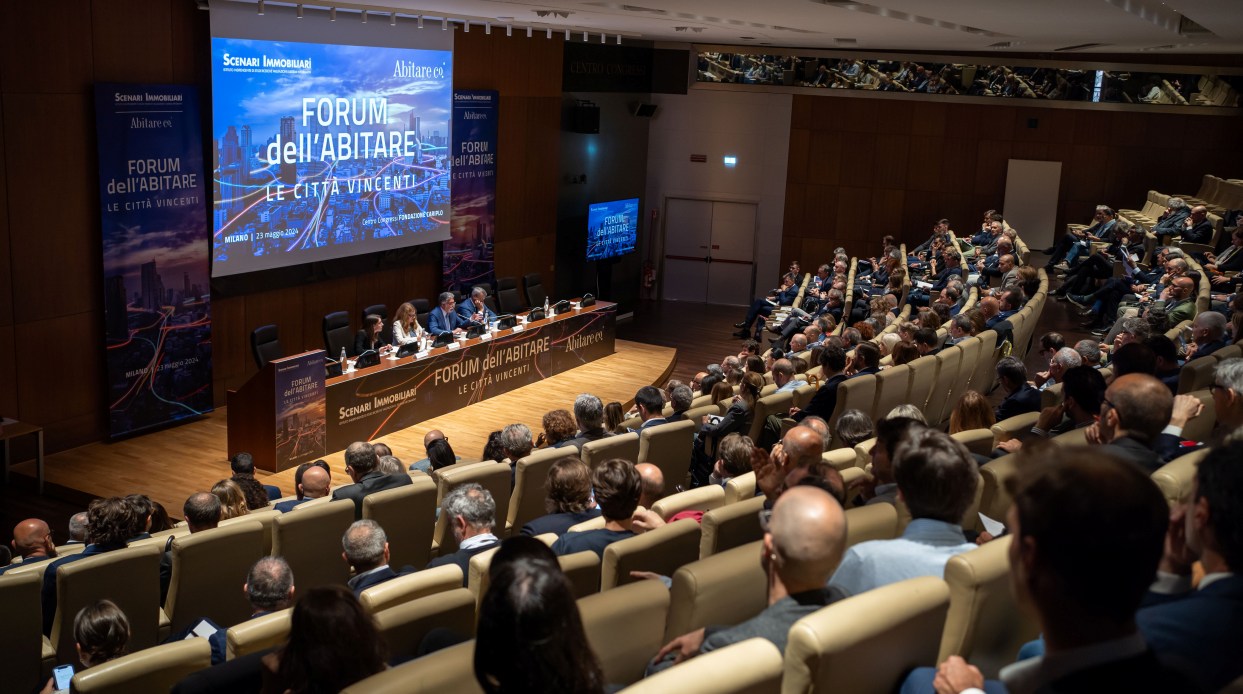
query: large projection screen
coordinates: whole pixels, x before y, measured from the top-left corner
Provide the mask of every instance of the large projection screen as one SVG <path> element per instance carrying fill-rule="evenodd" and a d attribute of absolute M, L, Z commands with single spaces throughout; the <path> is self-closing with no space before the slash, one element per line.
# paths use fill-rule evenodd
<path fill-rule="evenodd" d="M 293 7 L 268 5 L 261 16 L 252 3 L 212 2 L 213 263 L 212 277 L 241 274 L 446 240 L 450 234 L 450 120 L 452 93 L 452 31 L 416 28 L 412 20 L 392 27 L 384 16 L 362 23 L 359 13 L 337 12 L 333 22 L 327 11 L 307 10 L 299 20 Z"/>

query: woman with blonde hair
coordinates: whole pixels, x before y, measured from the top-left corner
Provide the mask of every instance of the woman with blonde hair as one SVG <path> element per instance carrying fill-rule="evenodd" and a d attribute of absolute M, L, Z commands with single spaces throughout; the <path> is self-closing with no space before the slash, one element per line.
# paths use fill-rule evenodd
<path fill-rule="evenodd" d="M 728 400 L 735 396 L 732 386 L 724 380 L 714 385 L 711 392 L 711 404 L 719 404 L 720 402 Z"/>
<path fill-rule="evenodd" d="M 249 512 L 244 493 L 239 485 L 231 479 L 221 479 L 211 489 L 211 493 L 221 501 L 221 512 L 220 521 L 245 515 Z"/>
<path fill-rule="evenodd" d="M 393 340 L 395 345 L 404 345 L 412 343 L 426 333 L 422 326 L 418 323 L 416 310 L 411 303 L 405 302 L 399 306 L 393 320 Z"/>
<path fill-rule="evenodd" d="M 974 390 L 968 390 L 962 396 L 951 414 L 949 429 L 950 434 L 976 429 L 990 429 L 996 421 L 993 409 L 984 395 Z"/>
<path fill-rule="evenodd" d="M 882 322 L 886 326 L 892 323 L 895 318 L 892 313 L 888 304 L 883 295 L 875 295 L 869 301 L 870 316 Z"/>

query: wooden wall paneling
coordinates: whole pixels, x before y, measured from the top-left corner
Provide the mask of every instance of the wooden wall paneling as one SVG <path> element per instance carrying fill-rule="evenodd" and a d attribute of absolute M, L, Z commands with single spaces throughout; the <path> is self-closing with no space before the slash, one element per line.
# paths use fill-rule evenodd
<path fill-rule="evenodd" d="M 302 349 L 323 349 L 322 326 L 324 316 L 335 311 L 345 311 L 349 314 L 351 329 L 356 330 L 361 328 L 358 312 L 365 303 L 360 303 L 357 291 L 357 277 L 351 276 L 328 280 L 307 285 L 302 288 L 302 322 L 305 326 Z M 390 316 L 396 311 L 396 305 L 389 306 Z M 340 355 L 328 355 L 335 358 Z"/>
<path fill-rule="evenodd" d="M 531 71 L 530 54 L 530 43 L 535 40 L 517 36 L 522 29 L 515 28 L 515 37 L 506 37 L 503 32 L 495 32 L 491 37 L 494 47 L 495 57 L 492 69 L 496 76 L 497 84 L 494 88 L 499 90 L 502 96 L 528 96 L 530 92 L 530 75 Z"/>
<path fill-rule="evenodd" d="M 390 320 L 400 303 L 410 297 L 410 288 L 404 284 L 404 274 L 400 268 L 388 268 L 358 275 L 356 279 L 356 296 L 353 311 L 352 322 L 357 324 L 357 329 L 361 328 L 361 311 L 367 307 L 376 304 L 384 304 L 387 308 Z M 315 328 L 315 335 L 319 334 L 318 321 Z M 321 343 L 322 339 L 314 337 L 315 343 Z"/>
<path fill-rule="evenodd" d="M 973 190 L 978 193 L 994 196 L 999 201 L 1004 199 L 1005 178 L 1008 165 L 1008 161 L 1011 157 L 1011 143 L 1007 140 L 980 140 L 977 145 L 977 153 L 975 183 Z"/>
<path fill-rule="evenodd" d="M 11 326 L 14 320 L 13 309 L 11 258 L 9 231 L 9 216 L 7 192 L 7 172 L 5 158 L 5 135 L 2 116 L 5 97 L 0 92 L 0 326 Z"/>
<path fill-rule="evenodd" d="M 85 94 L 94 77 L 92 73 L 92 45 L 90 0 L 63 0 L 55 3 L 29 2 L 13 2 L 4 4 L 4 20 L 0 25 L 0 79 L 7 94 Z"/>
<path fill-rule="evenodd" d="M 16 331 L 14 325 L 0 325 L 0 416 L 20 418 L 21 414 L 21 406 L 17 377 L 17 360 L 15 338 Z"/>
<path fill-rule="evenodd" d="M 530 48 L 529 58 L 531 67 L 529 78 L 529 95 L 535 97 L 551 97 L 560 100 L 562 93 L 562 72 L 564 42 L 563 35 L 554 31 L 552 39 L 541 36 L 537 30 L 533 39 L 529 40 Z"/>
<path fill-rule="evenodd" d="M 519 161 L 523 167 L 521 176 L 522 192 L 520 200 L 523 209 L 521 215 L 523 228 L 516 230 L 524 236 L 545 235 L 555 231 L 557 225 L 556 206 L 539 203 L 549 191 L 557 190 L 561 173 L 558 167 L 550 163 L 559 161 L 560 131 L 554 124 L 558 122 L 562 100 L 558 97 L 534 97 L 527 100 L 526 132 L 521 142 L 526 151 Z M 548 282 L 545 277 L 546 286 L 555 286 Z"/>
<path fill-rule="evenodd" d="M 102 410 L 104 396 L 99 389 L 103 381 L 102 319 L 99 310 L 77 314 L 51 317 L 44 320 L 23 322 L 16 325 L 14 335 L 16 363 L 31 366 L 17 370 L 18 390 L 21 399 L 21 416 L 29 421 L 48 426 L 58 421 Z M 68 368 L 41 368 L 37 365 L 50 364 L 73 365 Z"/>
<path fill-rule="evenodd" d="M 170 6 L 169 39 L 171 45 L 170 52 L 170 67 L 173 81 L 180 83 L 197 83 L 201 85 L 200 99 L 205 105 L 209 100 L 209 91 L 210 67 L 203 57 L 204 48 L 210 44 L 209 23 L 195 3 L 185 2 L 181 0 L 166 0 Z"/>
<path fill-rule="evenodd" d="M 876 111 L 876 132 L 882 135 L 905 135 L 911 132 L 914 127 L 915 109 L 915 101 L 886 101 L 882 107 Z"/>
<path fill-rule="evenodd" d="M 1048 144 L 1044 142 L 1019 140 L 1012 143 L 1011 154 L 1012 159 L 1043 161 L 1048 159 Z"/>
<path fill-rule="evenodd" d="M 839 180 L 846 184 L 862 187 L 871 187 L 876 184 L 874 175 L 876 167 L 877 154 L 877 134 L 870 132 L 850 133 L 844 140 L 840 160 L 840 175 Z"/>
<path fill-rule="evenodd" d="M 877 228 L 870 223 L 869 216 L 871 206 L 872 188 L 840 186 L 838 190 L 838 202 L 834 238 L 852 242 L 841 244 L 853 247 L 855 243 L 866 241 L 870 237 L 882 235 L 888 231 L 878 233 Z"/>
<path fill-rule="evenodd" d="M 877 187 L 894 188 L 904 188 L 906 184 L 907 172 L 909 165 L 910 147 L 912 138 L 894 135 L 893 131 L 883 130 L 875 136 L 874 159 L 874 183 Z"/>
<path fill-rule="evenodd" d="M 950 108 L 944 104 L 929 102 L 912 102 L 912 116 L 910 126 L 908 130 L 896 132 L 908 132 L 913 135 L 920 136 L 939 137 L 951 134 L 947 125 L 950 121 Z"/>
<path fill-rule="evenodd" d="M 785 197 L 783 215 L 783 225 L 784 235 L 791 236 L 805 236 L 805 212 L 804 208 L 806 196 L 806 188 L 804 184 L 787 181 L 785 191 Z"/>
<path fill-rule="evenodd" d="M 1082 145 L 1075 145 L 1072 150 L 1071 159 L 1063 163 L 1063 190 L 1068 192 L 1072 191 L 1079 196 L 1094 199 L 1101 199 L 1104 194 L 1104 181 L 1107 169 L 1111 164 L 1109 157 L 1109 148 L 1104 146 Z"/>
<path fill-rule="evenodd" d="M 1110 142 L 1112 134 L 1114 117 L 1123 113 L 1100 112 L 1085 110 L 1077 110 L 1073 112 L 1075 120 L 1073 144 L 1098 144 Z"/>
<path fill-rule="evenodd" d="M 812 128 L 812 112 L 813 104 L 822 99 L 806 95 L 794 95 L 792 98 L 791 115 L 791 130 L 806 130 Z"/>
<path fill-rule="evenodd" d="M 102 276 L 95 146 L 90 99 L 81 94 L 9 94 L 4 98 L 4 129 L 10 135 L 6 140 L 6 167 L 23 175 L 9 177 L 8 209 L 12 267 L 14 320 L 24 322 L 101 310 Z"/>
<path fill-rule="evenodd" d="M 457 32 L 454 37 L 454 89 L 497 89 L 497 75 L 493 72 L 494 61 L 493 53 L 494 43 L 484 32 L 468 33 Z"/>
<path fill-rule="evenodd" d="M 977 140 L 969 138 L 947 138 L 941 141 L 942 146 L 940 154 L 940 182 L 935 189 L 946 193 L 967 192 L 974 190 L 976 168 L 978 163 L 977 158 Z"/>
<path fill-rule="evenodd" d="M 820 130 L 833 130 L 840 129 L 844 118 L 844 103 L 850 99 L 840 99 L 815 96 L 809 96 L 804 98 L 811 100 L 811 120 L 809 126 L 813 131 Z"/>
<path fill-rule="evenodd" d="M 526 233 L 522 218 L 524 183 L 522 179 L 526 169 L 529 144 L 526 139 L 529 99 L 522 97 L 503 97 L 501 99 L 501 111 L 499 119 L 495 233 L 497 240 L 522 237 Z M 559 161 L 550 158 L 549 162 Z"/>
<path fill-rule="evenodd" d="M 810 150 L 811 134 L 810 130 L 803 128 L 793 128 L 790 133 L 787 164 L 787 182 L 805 182 L 807 178 L 810 159 Z"/>
<path fill-rule="evenodd" d="M 92 22 L 93 52 L 93 78 L 99 82 L 171 82 L 172 78 L 171 8 L 169 4 L 140 0 L 93 0 L 89 14 Z M 144 46 L 142 50 L 133 50 L 138 45 Z"/>
<path fill-rule="evenodd" d="M 831 238 L 836 234 L 838 221 L 838 210 L 839 202 L 836 186 L 806 185 L 803 209 L 803 236 L 810 238 Z"/>
<path fill-rule="evenodd" d="M 245 297 L 239 296 L 212 300 L 212 360 L 214 384 L 213 399 L 217 407 L 225 405 L 226 390 L 240 386 L 254 369 L 249 343 L 249 335 L 254 326 L 248 326 L 245 319 Z"/>
<path fill-rule="evenodd" d="M 969 137 L 973 135 L 981 139 L 992 139 L 1006 141 L 1014 140 L 1014 107 L 1004 106 L 983 105 L 971 107 L 978 110 L 977 116 L 974 120 L 973 130 L 964 130 L 959 127 L 958 132 Z"/>
<path fill-rule="evenodd" d="M 844 131 L 853 133 L 878 132 L 878 115 L 881 109 L 887 106 L 889 102 L 871 99 L 841 99 L 839 128 Z"/>
<path fill-rule="evenodd" d="M 403 276 L 402 283 L 407 295 L 403 300 L 426 298 L 433 303 L 441 289 L 442 271 L 440 264 L 420 264 L 408 266 L 402 269 Z"/>
<path fill-rule="evenodd" d="M 899 235 L 904 231 L 903 222 L 905 190 L 898 188 L 876 188 L 872 192 L 870 209 L 866 226 L 869 232 L 867 236 L 869 246 L 874 247 L 876 240 L 888 233 L 895 233 Z"/>
<path fill-rule="evenodd" d="M 806 182 L 824 185 L 838 185 L 840 179 L 839 175 L 842 159 L 842 152 L 844 137 L 842 133 L 824 129 L 818 129 L 813 126 L 808 162 Z M 819 100 L 833 100 L 825 97 Z"/>
<path fill-rule="evenodd" d="M 1015 108 L 1014 113 L 1015 118 L 1014 129 L 1014 141 L 1019 142 L 1065 142 L 1074 140 L 1075 118 L 1077 111 L 1045 108 Z M 1030 119 L 1035 119 L 1036 127 L 1030 127 Z"/>
<path fill-rule="evenodd" d="M 252 294 L 245 297 L 245 327 L 244 332 L 247 358 L 246 371 L 247 375 L 255 373 L 257 369 L 250 351 L 249 335 L 254 328 L 268 324 L 275 324 L 278 328 L 278 335 L 284 354 L 289 355 L 300 353 L 305 342 L 304 335 L 308 327 L 303 325 L 302 314 L 301 287 L 286 287 Z"/>
<path fill-rule="evenodd" d="M 919 136 L 909 138 L 905 188 L 918 191 L 936 191 L 955 184 L 945 180 L 942 171 L 942 162 L 945 139 L 938 137 L 929 137 Z"/>
<path fill-rule="evenodd" d="M 839 245 L 834 239 L 827 237 L 812 237 L 803 239 L 802 246 L 799 254 L 781 258 L 781 268 L 788 268 L 790 260 L 799 259 L 804 272 L 814 272 L 821 264 L 831 260 L 833 249 Z M 775 283 L 778 278 L 757 278 L 757 289 L 768 286 L 769 281 Z"/>

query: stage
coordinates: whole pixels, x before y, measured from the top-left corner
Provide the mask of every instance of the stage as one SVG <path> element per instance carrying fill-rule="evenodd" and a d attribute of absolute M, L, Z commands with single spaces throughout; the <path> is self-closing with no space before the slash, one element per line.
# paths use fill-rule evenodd
<path fill-rule="evenodd" d="M 230 475 L 226 449 L 226 411 L 223 407 L 193 422 L 114 443 L 96 443 L 48 456 L 44 468 L 50 494 L 84 504 L 87 499 L 141 492 L 162 503 L 171 515 L 180 518 L 183 501 L 193 492 L 209 490 L 212 484 Z M 675 368 L 677 349 L 618 339 L 615 353 L 571 370 L 516 389 L 380 438 L 406 465 L 425 457 L 422 445 L 423 434 L 432 429 L 442 429 L 458 456 L 478 458 L 490 432 L 516 422 L 526 423 L 538 437 L 542 415 L 551 408 L 571 409 L 576 395 L 592 392 L 606 402 L 619 401 L 629 406 L 640 386 L 662 384 Z M 256 472 L 262 483 L 278 485 L 285 494 L 293 494 L 294 468 L 277 473 Z M 333 488 L 351 483 L 345 473 L 341 450 L 331 451 L 325 458 L 333 470 Z M 14 474 L 33 476 L 33 461 L 13 466 Z"/>

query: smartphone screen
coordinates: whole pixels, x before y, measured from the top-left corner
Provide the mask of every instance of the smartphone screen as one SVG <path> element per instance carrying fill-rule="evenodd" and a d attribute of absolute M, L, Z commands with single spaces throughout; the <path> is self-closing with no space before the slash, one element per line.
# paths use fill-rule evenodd
<path fill-rule="evenodd" d="M 70 664 L 56 666 L 53 671 L 54 686 L 56 690 L 60 690 L 69 691 L 71 682 L 74 673 L 74 666 Z"/>

